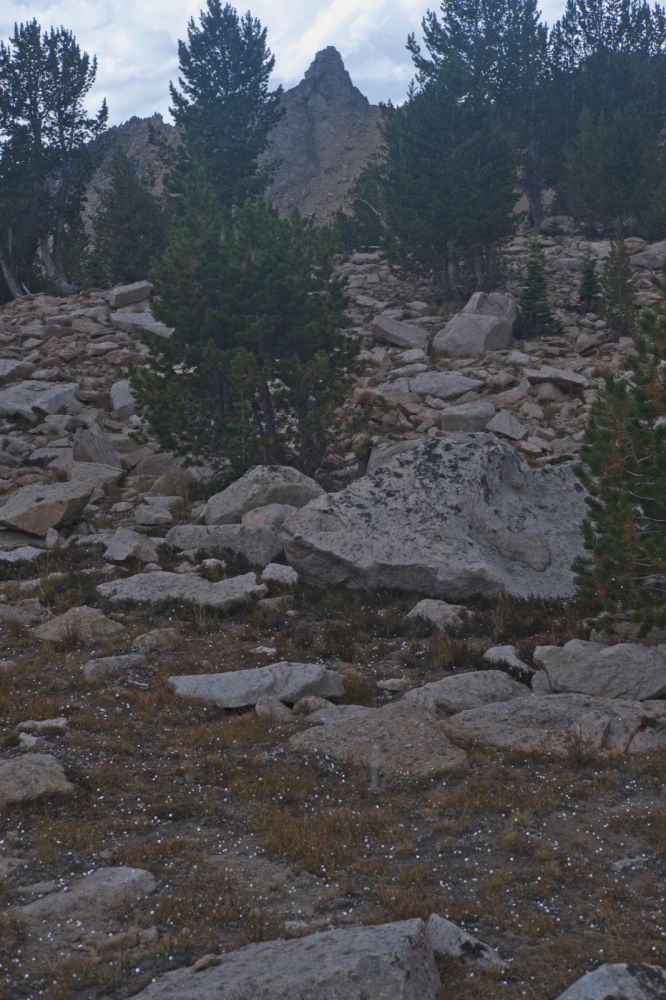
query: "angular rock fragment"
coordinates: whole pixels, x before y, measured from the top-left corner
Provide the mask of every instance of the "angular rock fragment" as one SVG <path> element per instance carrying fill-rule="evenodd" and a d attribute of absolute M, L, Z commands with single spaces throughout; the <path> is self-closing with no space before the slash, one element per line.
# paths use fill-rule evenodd
<path fill-rule="evenodd" d="M 464 606 L 449 604 L 443 601 L 428 599 L 424 599 L 414 606 L 407 615 L 407 621 L 415 630 L 434 631 L 444 634 L 452 629 L 456 629 L 462 626 L 470 614 Z"/>
<path fill-rule="evenodd" d="M 508 349 L 513 341 L 513 331 L 518 315 L 517 302 L 511 294 L 499 292 L 475 292 L 462 311 L 452 318 L 440 332 L 436 334 L 433 343 L 433 352 L 456 358 L 466 357 L 491 351 Z"/>
<path fill-rule="evenodd" d="M 293 663 L 285 661 L 267 666 L 245 670 L 211 674 L 174 676 L 168 682 L 170 688 L 178 696 L 204 701 L 222 708 L 230 709 L 256 705 L 259 700 L 269 696 L 274 697 L 285 703 L 293 704 L 305 696 L 315 695 L 323 698 L 340 697 L 344 694 L 344 683 L 340 675 L 317 664 Z"/>
<path fill-rule="evenodd" d="M 13 759 L 0 761 L 0 807 L 31 801 L 51 796 L 70 795 L 74 790 L 74 786 L 66 779 L 62 766 L 53 756 L 46 754 L 27 753 Z"/>
<path fill-rule="evenodd" d="M 31 534 L 45 537 L 50 529 L 73 524 L 79 519 L 91 496 L 92 488 L 84 483 L 56 483 L 49 485 L 30 485 L 21 488 L 11 495 L 0 508 L 0 524 L 12 528 Z"/>
<path fill-rule="evenodd" d="M 251 565 L 264 566 L 280 555 L 283 550 L 283 544 L 277 533 L 269 527 L 252 527 L 240 524 L 220 524 L 218 525 L 180 525 L 173 528 L 167 533 L 165 540 L 168 545 L 180 551 L 195 551 L 207 556 L 224 555 L 230 552 L 244 557 Z"/>
<path fill-rule="evenodd" d="M 29 380 L 0 390 L 0 415 L 18 415 L 33 423 L 45 414 L 62 413 L 76 402 L 76 395 L 79 388 L 78 383 L 64 383 Z"/>
<path fill-rule="evenodd" d="M 127 638 L 128 634 L 124 626 L 120 623 L 108 618 L 98 609 L 86 606 L 82 606 L 69 609 L 63 614 L 52 618 L 36 629 L 34 634 L 41 641 L 58 643 L 70 640 L 80 641 L 87 646 L 105 642 L 121 641 Z"/>
<path fill-rule="evenodd" d="M 412 348 L 425 349 L 428 341 L 427 331 L 416 325 L 402 322 L 389 316 L 380 315 L 375 318 L 372 327 L 372 332 L 375 340 L 384 343 L 408 349 Z"/>
<path fill-rule="evenodd" d="M 506 968 L 506 964 L 494 949 L 468 933 L 454 923 L 433 913 L 426 923 L 426 932 L 435 953 L 440 955 L 463 959 L 470 964 L 475 964 L 480 968 L 492 971 L 502 971 Z"/>
<path fill-rule="evenodd" d="M 253 509 L 271 504 L 287 504 L 299 508 L 315 497 L 321 495 L 324 491 L 316 482 L 292 467 L 280 466 L 256 466 L 221 492 L 210 498 L 206 507 L 205 520 L 207 525 L 221 525 L 239 522 L 244 514 Z"/>

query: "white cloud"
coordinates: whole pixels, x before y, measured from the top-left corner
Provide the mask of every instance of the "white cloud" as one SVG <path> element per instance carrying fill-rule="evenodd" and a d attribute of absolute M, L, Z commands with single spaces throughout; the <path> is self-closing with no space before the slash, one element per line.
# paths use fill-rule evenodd
<path fill-rule="evenodd" d="M 136 114 L 144 116 L 156 110 L 166 113 L 168 106 L 168 84 L 178 76 L 177 40 L 185 37 L 189 17 L 197 19 L 204 0 L 100 0 L 5 0 L 0 9 L 0 38 L 7 39 L 15 22 L 37 18 L 43 28 L 62 24 L 73 31 L 81 47 L 98 58 L 98 80 L 92 97 L 98 106 L 103 96 L 107 97 L 113 124 Z M 239 12 L 249 7 L 268 29 L 269 43 L 276 56 L 276 81 L 290 87 L 299 81 L 318 50 L 332 44 L 339 49 L 355 83 L 373 101 L 390 99 L 401 101 L 412 76 L 411 60 L 404 47 L 408 33 L 417 31 L 426 8 L 439 8 L 439 2 L 422 0 L 312 0 L 238 0 Z M 544 7 L 546 20 L 553 21 L 563 7 L 563 0 L 546 0 Z"/>

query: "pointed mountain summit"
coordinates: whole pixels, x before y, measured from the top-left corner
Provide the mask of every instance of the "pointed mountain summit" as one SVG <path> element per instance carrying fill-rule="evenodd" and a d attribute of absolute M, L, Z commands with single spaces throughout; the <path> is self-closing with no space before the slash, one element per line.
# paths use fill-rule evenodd
<path fill-rule="evenodd" d="M 269 158 L 278 160 L 278 165 L 269 193 L 270 199 L 283 211 L 288 212 L 295 208 L 320 220 L 330 219 L 344 203 L 360 172 L 381 146 L 381 136 L 379 131 L 380 109 L 369 102 L 354 85 L 338 50 L 330 45 L 318 53 L 299 84 L 283 94 L 284 117 L 274 130 L 269 151 Z"/>

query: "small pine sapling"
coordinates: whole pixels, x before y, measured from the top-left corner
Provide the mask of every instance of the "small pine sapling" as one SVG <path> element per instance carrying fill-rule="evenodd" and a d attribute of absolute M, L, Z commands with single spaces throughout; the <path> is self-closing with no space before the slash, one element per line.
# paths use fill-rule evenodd
<path fill-rule="evenodd" d="M 543 255 L 539 246 L 538 240 L 534 239 L 528 261 L 526 280 L 520 299 L 521 319 L 521 329 L 526 336 L 544 333 L 553 328 L 554 322 L 549 301 L 546 275 Z"/>

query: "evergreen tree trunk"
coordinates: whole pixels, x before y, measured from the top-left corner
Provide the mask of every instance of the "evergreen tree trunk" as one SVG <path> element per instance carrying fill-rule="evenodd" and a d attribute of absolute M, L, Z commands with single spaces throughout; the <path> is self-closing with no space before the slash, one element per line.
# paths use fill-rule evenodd
<path fill-rule="evenodd" d="M 0 253 L 0 268 L 9 291 L 10 295 L 15 299 L 23 297 L 25 296 L 14 273 L 2 255 Z"/>

